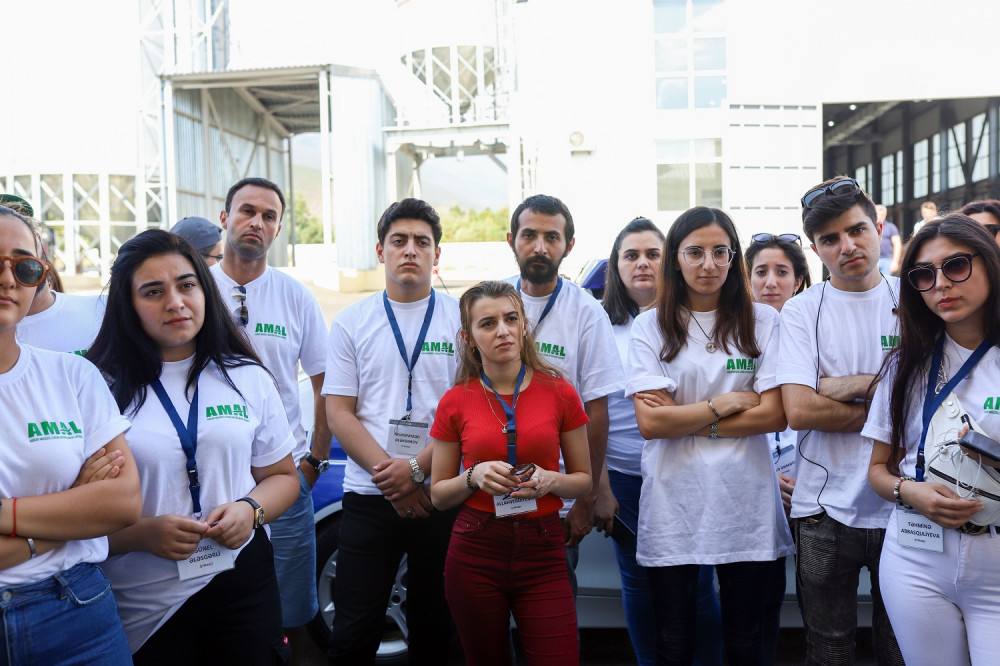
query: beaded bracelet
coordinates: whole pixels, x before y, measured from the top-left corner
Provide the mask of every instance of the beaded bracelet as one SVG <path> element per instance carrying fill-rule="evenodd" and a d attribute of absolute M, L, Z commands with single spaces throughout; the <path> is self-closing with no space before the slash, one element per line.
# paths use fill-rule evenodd
<path fill-rule="evenodd" d="M 900 492 L 901 484 L 905 481 L 914 481 L 914 478 L 907 476 L 901 476 L 896 482 L 893 489 L 893 493 L 897 506 L 907 509 L 913 509 L 912 505 L 904 503 L 901 497 Z"/>
<path fill-rule="evenodd" d="M 469 490 L 473 491 L 473 492 L 477 490 L 477 487 L 473 485 L 472 481 L 472 477 L 473 471 L 476 465 L 478 465 L 480 461 L 476 461 L 468 468 L 466 476 L 466 483 Z"/>

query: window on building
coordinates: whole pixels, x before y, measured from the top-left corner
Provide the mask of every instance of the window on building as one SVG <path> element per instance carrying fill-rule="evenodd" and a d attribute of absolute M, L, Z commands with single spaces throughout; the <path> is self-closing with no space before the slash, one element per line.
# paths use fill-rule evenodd
<path fill-rule="evenodd" d="M 895 201 L 900 203 L 904 200 L 903 191 L 903 186 L 905 175 L 904 171 L 903 150 L 896 151 L 895 171 L 896 193 Z"/>
<path fill-rule="evenodd" d="M 965 185 L 964 165 L 966 153 L 966 122 L 961 122 L 951 128 L 948 134 L 948 163 L 947 180 L 949 188 L 959 187 Z"/>
<path fill-rule="evenodd" d="M 871 192 L 869 176 L 871 172 L 872 166 L 869 162 L 869 164 L 856 168 L 855 179 L 867 193 Z"/>
<path fill-rule="evenodd" d="M 939 132 L 931 137 L 931 181 L 930 185 L 932 193 L 940 192 L 941 188 L 941 136 Z"/>
<path fill-rule="evenodd" d="M 656 91 L 657 109 L 720 108 L 727 95 L 726 69 L 727 65 L 724 13 L 724 0 L 656 0 L 653 4 L 654 11 Z"/>
<path fill-rule="evenodd" d="M 656 141 L 657 161 L 657 210 L 664 211 L 684 210 L 697 205 L 722 207 L 721 139 L 695 139 L 695 140 Z"/>
<path fill-rule="evenodd" d="M 973 130 L 973 148 L 978 148 L 975 158 L 972 175 L 973 182 L 989 179 L 989 171 L 990 132 L 985 113 L 974 117 L 971 121 Z"/>
<path fill-rule="evenodd" d="M 928 152 L 929 142 L 926 138 L 913 145 L 913 196 L 916 198 L 922 198 L 927 196 L 928 192 L 928 161 L 929 157 Z"/>
<path fill-rule="evenodd" d="M 894 157 L 892 154 L 881 157 L 881 184 L 882 190 L 879 202 L 887 206 L 893 206 L 895 203 L 895 182 Z"/>

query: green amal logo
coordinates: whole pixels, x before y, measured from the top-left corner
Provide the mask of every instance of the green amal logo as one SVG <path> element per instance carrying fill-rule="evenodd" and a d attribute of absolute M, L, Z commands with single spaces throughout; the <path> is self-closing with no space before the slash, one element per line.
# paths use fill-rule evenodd
<path fill-rule="evenodd" d="M 535 341 L 536 347 L 539 353 L 552 358 L 565 359 L 566 355 L 565 346 Z"/>
<path fill-rule="evenodd" d="M 57 439 L 68 439 L 83 438 L 82 430 L 76 425 L 74 421 L 63 422 L 59 421 L 44 421 L 36 423 L 30 421 L 27 425 L 28 442 L 36 442 Z"/>
<path fill-rule="evenodd" d="M 437 342 L 425 342 L 422 344 L 421 353 L 424 354 L 454 356 L 454 347 L 453 343 L 445 341 Z"/>
<path fill-rule="evenodd" d="M 985 400 L 983 408 L 984 412 L 990 414 L 1000 414 L 1000 396 L 993 397 L 991 396 Z"/>
<path fill-rule="evenodd" d="M 896 335 L 881 335 L 881 346 L 883 352 L 888 352 L 899 345 L 900 341 L 900 336 Z"/>
<path fill-rule="evenodd" d="M 278 324 L 271 324 L 257 323 L 255 329 L 255 335 L 260 336 L 276 337 L 283 339 L 287 338 L 285 326 Z"/>
<path fill-rule="evenodd" d="M 727 359 L 726 367 L 727 373 L 753 374 L 755 371 L 755 359 L 733 358 Z"/>
<path fill-rule="evenodd" d="M 246 405 L 233 404 L 227 405 L 207 406 L 205 412 L 206 420 L 210 421 L 220 419 L 233 419 L 245 422 L 249 421 Z"/>

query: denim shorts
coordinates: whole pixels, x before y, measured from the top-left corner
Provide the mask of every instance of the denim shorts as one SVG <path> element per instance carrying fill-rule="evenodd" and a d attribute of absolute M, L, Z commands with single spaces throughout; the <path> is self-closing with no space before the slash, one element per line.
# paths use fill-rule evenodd
<path fill-rule="evenodd" d="M 98 664 L 113 666 L 132 664 L 131 654 L 119 617 L 109 581 L 98 566 L 90 563 L 82 563 L 35 583 L 0 589 L 0 601 L 5 649 L 0 655 L 0 666 L 39 664 L 83 665 Z"/>

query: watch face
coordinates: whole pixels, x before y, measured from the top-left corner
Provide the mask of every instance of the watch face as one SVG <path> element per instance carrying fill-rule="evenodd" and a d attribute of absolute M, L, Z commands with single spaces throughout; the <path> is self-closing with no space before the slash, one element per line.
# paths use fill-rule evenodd
<path fill-rule="evenodd" d="M 316 466 L 317 471 L 319 474 L 323 474 L 329 470 L 330 464 L 328 460 L 323 460 L 318 462 Z"/>
<path fill-rule="evenodd" d="M 263 526 L 265 517 L 264 515 L 264 511 L 262 508 L 258 508 L 255 512 L 255 517 L 256 527 L 260 527 Z"/>
<path fill-rule="evenodd" d="M 415 483 L 423 483 L 425 479 L 425 475 L 423 471 L 418 470 L 413 473 L 412 477 Z"/>

